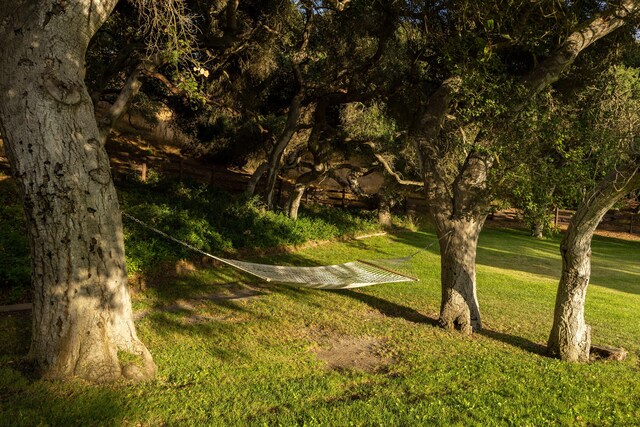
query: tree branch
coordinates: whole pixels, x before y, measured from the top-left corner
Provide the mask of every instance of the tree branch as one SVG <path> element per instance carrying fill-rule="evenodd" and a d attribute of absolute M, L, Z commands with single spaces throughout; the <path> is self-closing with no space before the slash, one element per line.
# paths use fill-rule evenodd
<path fill-rule="evenodd" d="M 153 78 L 159 81 L 168 89 L 171 94 L 175 96 L 189 97 L 186 91 L 178 87 L 170 81 L 167 77 L 160 73 L 156 71 L 148 70 L 142 70 L 142 74 L 148 77 Z M 212 105 L 221 108 L 225 109 L 231 113 L 238 116 L 242 115 L 242 111 L 240 111 L 216 101 L 208 97 L 204 97 L 203 100 L 207 105 Z"/>
<path fill-rule="evenodd" d="M 106 116 L 101 119 L 99 123 L 100 138 L 100 142 L 104 145 L 111 130 L 116 122 L 126 111 L 132 98 L 138 93 L 142 85 L 140 78 L 141 74 L 147 71 L 152 72 L 162 63 L 156 55 L 155 57 L 142 61 L 134 70 L 127 79 L 116 100 L 111 106 Z"/>
<path fill-rule="evenodd" d="M 623 0 L 620 5 L 586 23 L 567 37 L 560 47 L 556 49 L 552 55 L 543 61 L 521 80 L 526 89 L 534 94 L 539 92 L 546 87 L 558 80 L 563 71 L 569 67 L 583 50 L 598 40 L 624 25 L 627 19 L 640 10 L 640 0 Z"/>
<path fill-rule="evenodd" d="M 408 186 L 416 186 L 420 187 L 424 186 L 424 183 L 418 181 L 406 180 L 402 178 L 398 172 L 394 171 L 389 163 L 382 155 L 378 153 L 374 143 L 370 141 L 363 141 L 362 144 L 370 147 L 375 157 L 380 163 L 384 168 L 385 171 L 392 177 L 393 177 L 398 184 Z"/>

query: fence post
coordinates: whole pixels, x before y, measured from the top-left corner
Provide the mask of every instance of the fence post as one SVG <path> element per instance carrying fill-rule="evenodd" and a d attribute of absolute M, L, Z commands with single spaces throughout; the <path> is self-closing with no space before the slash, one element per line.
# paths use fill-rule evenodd
<path fill-rule="evenodd" d="M 559 217 L 559 207 L 557 206 L 556 205 L 555 210 L 554 227 L 556 228 L 558 227 Z"/>
<path fill-rule="evenodd" d="M 141 165 L 141 180 L 142 182 L 146 182 L 147 180 L 148 160 L 145 156 Z"/>
<path fill-rule="evenodd" d="M 635 215 L 632 210 L 630 215 L 629 228 L 629 234 L 633 234 L 633 224 Z"/>
<path fill-rule="evenodd" d="M 346 189 L 344 186 L 342 189 L 342 208 L 345 208 L 345 203 Z"/>

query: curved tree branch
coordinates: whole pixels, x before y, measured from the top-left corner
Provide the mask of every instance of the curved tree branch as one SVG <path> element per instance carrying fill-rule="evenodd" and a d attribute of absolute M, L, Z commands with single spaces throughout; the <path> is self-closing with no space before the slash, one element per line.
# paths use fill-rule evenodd
<path fill-rule="evenodd" d="M 362 144 L 366 145 L 371 148 L 374 156 L 380 163 L 388 174 L 395 179 L 398 184 L 408 186 L 414 186 L 423 187 L 425 183 L 418 181 L 406 180 L 402 178 L 398 172 L 394 171 L 392 167 L 388 161 L 379 153 L 378 153 L 374 143 L 370 141 L 363 141 Z"/>

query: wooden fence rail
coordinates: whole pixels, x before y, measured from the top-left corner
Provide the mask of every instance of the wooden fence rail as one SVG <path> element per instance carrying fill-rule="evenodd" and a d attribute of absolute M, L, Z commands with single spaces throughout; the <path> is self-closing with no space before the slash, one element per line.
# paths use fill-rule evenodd
<path fill-rule="evenodd" d="M 240 171 L 235 171 L 219 166 L 206 166 L 196 160 L 174 159 L 148 156 L 139 163 L 131 163 L 125 167 L 116 168 L 126 172 L 136 171 L 144 182 L 148 177 L 151 170 L 156 170 L 165 175 L 172 176 L 182 180 L 189 180 L 199 182 L 237 194 L 245 191 L 252 174 Z M 327 205 L 337 207 L 351 207 L 365 209 L 376 209 L 375 197 L 366 197 L 357 195 L 351 192 L 346 188 L 337 188 L 314 186 L 310 186 L 304 196 L 304 203 Z M 604 217 L 599 227 L 603 229 L 623 229 L 629 233 L 640 232 L 640 221 L 630 208 L 623 210 L 611 210 Z M 418 193 L 414 193 L 407 196 L 404 202 L 407 214 L 426 213 L 428 207 L 426 199 Z M 277 187 L 277 198 L 280 203 L 284 202 L 294 187 L 294 182 L 280 178 Z M 575 211 L 562 209 L 556 209 L 553 218 L 555 225 L 568 224 Z M 502 213 L 503 217 L 515 220 L 521 218 L 515 210 L 510 210 Z"/>
<path fill-rule="evenodd" d="M 208 166 L 195 160 L 154 156 L 147 156 L 137 161 L 131 161 L 132 156 L 127 152 L 120 152 L 111 158 L 112 171 L 115 175 L 130 174 L 137 174 L 142 181 L 146 181 L 154 170 L 166 175 L 176 177 L 182 180 L 190 180 L 199 182 L 237 194 L 245 191 L 252 174 L 232 170 L 218 166 Z M 305 203 L 313 203 L 339 207 L 352 207 L 364 209 L 376 209 L 375 197 L 364 197 L 351 193 L 347 188 L 331 188 L 311 186 L 305 194 Z M 615 209 L 608 212 L 603 219 L 598 228 L 640 234 L 640 202 L 631 202 L 625 209 Z M 405 197 L 406 214 L 427 213 L 427 204 L 426 199 L 417 192 Z M 290 180 L 279 179 L 277 194 L 279 202 L 285 201 L 294 185 Z M 575 212 L 558 208 L 553 216 L 555 226 L 568 223 Z M 0 168 L 10 174 L 8 159 L 4 155 L 0 143 Z M 514 210 L 500 212 L 500 216 L 512 220 L 519 220 L 519 214 Z"/>

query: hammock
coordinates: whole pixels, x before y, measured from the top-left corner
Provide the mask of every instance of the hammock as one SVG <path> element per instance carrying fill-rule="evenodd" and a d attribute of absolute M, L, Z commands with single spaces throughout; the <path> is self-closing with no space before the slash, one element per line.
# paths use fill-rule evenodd
<path fill-rule="evenodd" d="M 219 261 L 260 278 L 268 282 L 273 282 L 297 285 L 311 288 L 326 289 L 347 289 L 386 283 L 408 282 L 419 280 L 368 261 L 360 260 L 337 265 L 310 267 L 282 266 L 270 265 L 246 262 L 215 257 Z M 378 260 L 382 262 L 389 260 Z"/>
<path fill-rule="evenodd" d="M 123 216 L 164 237 L 199 253 L 242 271 L 269 282 L 288 284 L 320 289 L 347 289 L 373 285 L 377 284 L 418 281 L 418 279 L 394 270 L 392 267 L 396 268 L 404 264 L 420 251 L 404 258 L 382 259 L 369 261 L 361 260 L 335 265 L 310 267 L 282 266 L 254 263 L 218 257 L 203 251 L 183 241 L 177 239 L 149 225 L 125 212 L 122 212 Z"/>

